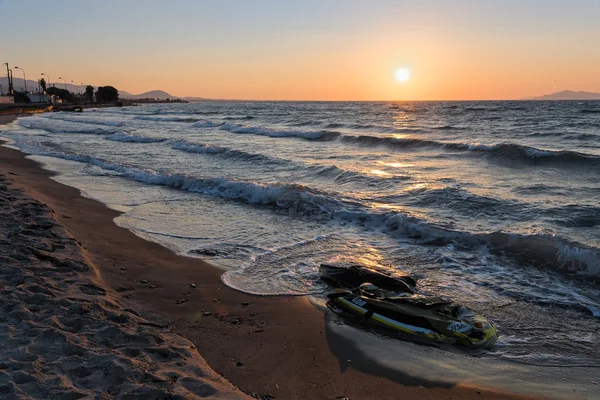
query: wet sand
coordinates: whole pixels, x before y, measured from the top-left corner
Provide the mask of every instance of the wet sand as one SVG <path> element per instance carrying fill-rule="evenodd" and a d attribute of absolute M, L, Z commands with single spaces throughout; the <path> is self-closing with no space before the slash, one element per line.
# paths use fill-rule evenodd
<path fill-rule="evenodd" d="M 0 115 L 0 125 L 8 124 L 9 123 L 15 120 L 16 120 L 17 116 L 15 115 Z"/>
<path fill-rule="evenodd" d="M 200 260 L 178 256 L 166 248 L 144 240 L 111 222 L 119 213 L 94 200 L 82 197 L 77 189 L 60 184 L 51 179 L 52 174 L 18 151 L 2 147 L 0 151 L 0 173 L 9 174 L 15 186 L 53 210 L 53 216 L 81 246 L 81 250 L 102 281 L 104 289 L 127 308 L 132 309 L 155 326 L 182 336 L 191 341 L 213 370 L 250 395 L 259 398 L 294 399 L 395 399 L 399 398 L 420 399 L 523 399 L 528 397 L 461 385 L 443 380 L 424 379 L 390 369 L 380 364 L 328 327 L 323 311 L 313 307 L 305 297 L 261 297 L 248 295 L 225 287 L 220 281 L 221 269 Z"/>

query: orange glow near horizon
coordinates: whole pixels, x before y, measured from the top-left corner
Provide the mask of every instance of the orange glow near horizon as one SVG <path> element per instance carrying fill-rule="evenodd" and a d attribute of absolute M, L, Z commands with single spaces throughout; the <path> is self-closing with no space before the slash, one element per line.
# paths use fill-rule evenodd
<path fill-rule="evenodd" d="M 39 79 L 41 70 L 57 82 L 58 76 L 96 86 L 106 84 L 134 94 L 161 89 L 177 97 L 194 96 L 215 99 L 293 100 L 356 100 L 375 101 L 520 99 L 565 90 L 600 91 L 600 52 L 595 50 L 600 39 L 600 30 L 589 12 L 572 7 L 553 10 L 551 17 L 522 5 L 509 7 L 482 3 L 459 5 L 440 2 L 435 6 L 415 2 L 410 4 L 390 2 L 375 8 L 362 2 L 333 2 L 283 2 L 263 7 L 243 2 L 233 8 L 219 2 L 190 2 L 180 9 L 165 4 L 141 10 L 132 3 L 122 4 L 119 13 L 86 2 L 59 11 L 65 12 L 78 7 L 82 13 L 90 8 L 112 20 L 117 19 L 124 31 L 96 33 L 83 20 L 73 19 L 80 29 L 74 38 L 71 27 L 53 29 L 53 43 L 66 43 L 70 45 L 51 46 L 36 39 L 41 33 L 34 31 L 3 44 L 3 58 L 26 69 L 28 79 Z M 19 2 L 4 3 L 7 15 L 21 15 Z M 0 33 L 8 34 L 15 20 L 0 28 Z M 31 29 L 44 31 L 43 24 L 29 23 Z M 148 22 L 160 23 L 160 29 L 148 30 Z"/>
<path fill-rule="evenodd" d="M 559 60 L 548 65 L 549 59 L 532 60 L 515 68 L 508 54 L 493 54 L 483 49 L 456 45 L 448 46 L 441 40 L 425 40 L 400 48 L 382 43 L 377 48 L 341 49 L 334 55 L 314 50 L 309 58 L 304 52 L 283 55 L 271 54 L 264 60 L 240 63 L 233 56 L 216 51 L 210 55 L 211 63 L 203 62 L 202 58 L 175 52 L 162 59 L 151 60 L 152 69 L 144 66 L 151 63 L 146 59 L 125 59 L 118 69 L 109 64 L 103 65 L 99 62 L 87 68 L 61 68 L 63 75 L 96 85 L 108 84 L 135 94 L 157 89 L 164 90 L 175 96 L 196 96 L 218 99 L 295 100 L 457 100 L 517 99 L 569 89 L 578 90 L 600 91 L 600 79 L 593 63 L 583 63 L 573 66 Z M 396 79 L 396 67 L 403 64 L 409 64 L 410 77 L 401 82 Z M 171 74 L 165 75 L 163 70 L 172 70 L 169 59 L 187 59 Z M 57 71 L 45 68 L 53 76 L 58 76 Z M 600 55 L 595 64 L 600 66 Z"/>

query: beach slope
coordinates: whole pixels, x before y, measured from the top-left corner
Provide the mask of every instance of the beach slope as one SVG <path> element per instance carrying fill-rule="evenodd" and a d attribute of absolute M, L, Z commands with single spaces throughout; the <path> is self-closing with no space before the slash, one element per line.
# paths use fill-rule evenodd
<path fill-rule="evenodd" d="M 15 367 L 35 378 L 37 361 L 50 357 L 71 361 L 30 385 L 46 391 L 64 387 L 87 396 L 92 391 L 108 390 L 146 394 L 161 391 L 192 396 L 203 390 L 212 395 L 232 398 L 243 396 L 208 368 L 202 358 L 216 371 L 249 395 L 259 398 L 295 399 L 379 399 L 383 398 L 440 399 L 444 398 L 467 399 L 532 398 L 467 386 L 446 379 L 434 380 L 397 372 L 378 364 L 350 343 L 346 344 L 329 328 L 324 313 L 302 297 L 257 297 L 229 289 L 220 283 L 221 270 L 201 260 L 179 256 L 158 244 L 146 241 L 112 222 L 120 213 L 81 195 L 78 190 L 55 182 L 51 174 L 16 150 L 2 147 L 0 151 L 0 170 L 12 181 L 6 185 L 12 195 L 4 200 L 12 216 L 11 224 L 31 223 L 25 216 L 12 212 L 19 209 L 12 198 L 27 198 L 43 221 L 41 226 L 18 228 L 29 229 L 19 256 L 44 266 L 49 285 L 57 291 L 48 296 L 60 303 L 48 305 L 44 315 L 58 314 L 54 317 L 34 322 L 55 325 L 52 338 L 39 340 L 58 344 L 33 346 L 41 331 L 30 329 L 27 321 L 20 332 L 32 335 L 24 343 L 20 355 L 34 352 L 30 358 L 16 362 Z M 8 275 L 29 273 L 14 258 L 10 258 Z M 3 382 L 12 382 L 11 393 L 17 393 L 20 377 L 6 376 Z M 37 314 L 16 302 L 22 315 L 32 320 Z M 17 315 L 2 328 L 10 335 L 18 321 Z M 79 378 L 74 374 L 83 370 L 91 372 L 93 378 Z M 61 242 L 42 244 L 52 239 L 57 234 Z M 103 382 L 95 382 L 99 370 L 103 375 Z M 120 384 L 110 377 L 126 376 Z M 91 369 L 81 358 L 90 356 Z M 99 353 L 108 360 L 106 364 L 94 355 Z M 91 313 L 93 322 L 80 321 Z M 64 267 L 62 260 L 71 260 L 71 267 Z M 73 376 L 62 376 L 70 366 Z M 111 372 L 112 365 L 118 365 L 119 373 Z M 5 283 L 14 292 L 15 283 Z M 88 369 L 76 368 L 84 363 Z"/>
<path fill-rule="evenodd" d="M 184 398 L 211 398 L 238 399 L 246 397 L 208 367 L 191 342 L 143 318 L 136 312 L 123 306 L 118 298 L 108 290 L 99 272 L 76 240 L 54 218 L 53 212 L 45 205 L 31 198 L 15 187 L 10 176 L 0 176 L 0 398 L 43 398 L 62 399 L 118 397 L 131 399 Z"/>

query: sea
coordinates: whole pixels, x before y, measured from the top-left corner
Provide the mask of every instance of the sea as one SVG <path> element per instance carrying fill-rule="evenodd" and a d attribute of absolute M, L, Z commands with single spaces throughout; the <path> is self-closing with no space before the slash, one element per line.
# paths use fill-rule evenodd
<path fill-rule="evenodd" d="M 600 101 L 384 102 L 294 102 L 210 101 L 184 104 L 156 104 L 118 108 L 90 109 L 82 113 L 55 112 L 21 118 L 1 132 L 14 146 L 58 173 L 55 179 L 80 189 L 82 194 L 123 212 L 114 222 L 181 254 L 205 259 L 223 268 L 222 282 L 235 289 L 257 295 L 323 297 L 329 288 L 317 277 L 320 263 L 360 264 L 388 272 L 409 273 L 418 279 L 419 292 L 451 299 L 487 316 L 499 327 L 500 341 L 483 355 L 536 366 L 599 368 L 600 348 Z"/>

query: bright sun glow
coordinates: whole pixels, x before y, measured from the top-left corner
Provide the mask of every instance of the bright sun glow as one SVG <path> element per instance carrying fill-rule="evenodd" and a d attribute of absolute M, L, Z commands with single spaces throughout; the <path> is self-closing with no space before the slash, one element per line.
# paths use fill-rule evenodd
<path fill-rule="evenodd" d="M 409 79 L 410 75 L 410 73 L 408 69 L 406 68 L 401 68 L 397 70 L 395 74 L 396 80 L 400 82 L 405 82 Z"/>

